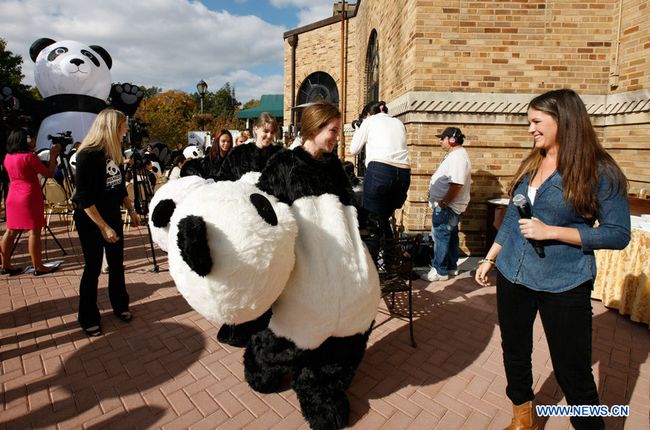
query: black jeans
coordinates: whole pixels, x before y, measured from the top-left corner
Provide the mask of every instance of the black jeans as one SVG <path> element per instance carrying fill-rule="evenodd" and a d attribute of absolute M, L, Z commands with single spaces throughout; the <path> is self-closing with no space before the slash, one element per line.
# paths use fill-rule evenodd
<path fill-rule="evenodd" d="M 99 325 L 101 317 L 97 304 L 98 281 L 101 270 L 103 250 L 105 250 L 109 269 L 108 278 L 108 289 L 110 302 L 114 313 L 119 314 L 129 310 L 129 297 L 126 290 L 123 263 L 123 231 L 121 218 L 104 219 L 115 230 L 120 239 L 115 243 L 110 243 L 105 241 L 98 226 L 80 209 L 76 209 L 74 217 L 84 257 L 84 268 L 80 283 L 78 321 L 83 329 Z"/>
<path fill-rule="evenodd" d="M 565 395 L 568 405 L 599 405 L 599 400 L 591 366 L 592 340 L 592 310 L 590 300 L 593 281 L 586 282 L 566 292 L 554 293 L 536 291 L 509 281 L 498 272 L 497 277 L 497 305 L 507 383 L 506 394 L 514 404 L 518 405 L 534 399 L 531 357 L 533 341 L 533 324 L 538 310 L 544 329 L 556 378 Z M 605 427 L 601 417 L 572 417 L 571 422 L 576 429 L 600 429 Z"/>

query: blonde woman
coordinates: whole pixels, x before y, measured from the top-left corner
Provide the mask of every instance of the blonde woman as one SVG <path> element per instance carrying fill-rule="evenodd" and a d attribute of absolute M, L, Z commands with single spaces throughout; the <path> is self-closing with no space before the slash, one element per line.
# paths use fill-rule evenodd
<path fill-rule="evenodd" d="M 127 119 L 121 111 L 107 109 L 100 112 L 78 150 L 75 182 L 77 187 L 72 199 L 76 205 L 74 216 L 85 261 L 79 292 L 80 296 L 78 320 L 82 328 L 88 336 L 98 336 L 102 334 L 100 323 L 101 316 L 97 304 L 98 279 L 101 271 L 102 255 L 104 250 L 109 267 L 108 280 L 109 297 L 114 314 L 125 323 L 133 319 L 129 309 L 129 297 L 126 290 L 123 266 L 123 247 L 121 205 L 127 208 L 134 225 L 139 225 L 140 220 L 127 194 L 124 182 L 121 141 L 127 130 Z"/>

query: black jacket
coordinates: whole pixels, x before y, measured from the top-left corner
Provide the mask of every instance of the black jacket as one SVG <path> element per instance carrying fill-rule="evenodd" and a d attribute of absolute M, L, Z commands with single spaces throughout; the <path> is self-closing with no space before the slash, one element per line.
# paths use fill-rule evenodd
<path fill-rule="evenodd" d="M 268 160 L 275 154 L 283 148 L 274 144 L 261 149 L 256 146 L 254 142 L 250 143 L 236 146 L 228 155 L 221 165 L 219 172 L 215 179 L 219 181 L 223 180 L 236 181 L 247 172 L 261 172 L 266 165 Z"/>
<path fill-rule="evenodd" d="M 353 201 L 353 193 L 349 179 L 343 168 L 339 159 L 334 154 L 324 154 L 323 159 L 319 160 L 315 159 L 301 147 L 291 150 L 284 150 L 272 157 L 262 172 L 258 185 L 261 190 L 273 195 L 283 202 L 289 204 L 295 200 L 305 196 L 318 196 L 327 193 L 337 195 L 343 204 L 350 205 Z"/>

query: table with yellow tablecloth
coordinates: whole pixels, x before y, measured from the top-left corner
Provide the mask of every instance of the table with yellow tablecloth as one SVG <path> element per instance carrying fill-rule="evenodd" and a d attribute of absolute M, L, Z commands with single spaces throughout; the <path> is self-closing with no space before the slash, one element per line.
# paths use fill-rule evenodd
<path fill-rule="evenodd" d="M 624 249 L 619 251 L 613 250 L 599 250 L 595 252 L 598 273 L 594 285 L 594 289 L 592 293 L 592 298 L 601 300 L 605 306 L 617 309 L 622 314 L 629 315 L 632 320 L 650 325 L 650 232 L 632 228 L 630 244 Z"/>

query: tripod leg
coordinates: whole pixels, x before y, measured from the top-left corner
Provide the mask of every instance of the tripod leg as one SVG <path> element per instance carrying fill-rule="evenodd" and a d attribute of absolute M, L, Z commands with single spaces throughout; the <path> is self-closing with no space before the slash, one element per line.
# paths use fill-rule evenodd
<path fill-rule="evenodd" d="M 23 230 L 20 230 L 13 243 L 11 248 L 10 257 L 12 256 L 19 241 L 23 233 Z"/>
<path fill-rule="evenodd" d="M 147 227 L 149 240 L 151 249 L 154 267 L 154 272 L 158 273 L 159 272 L 159 268 L 157 264 L 155 251 L 152 238 L 150 227 L 148 222 L 145 222 Z"/>
<path fill-rule="evenodd" d="M 49 233 L 50 234 L 57 245 L 61 250 L 63 254 L 63 255 L 67 255 L 67 254 L 64 248 L 58 240 L 52 231 L 49 226 L 46 225 L 45 228 Z"/>

